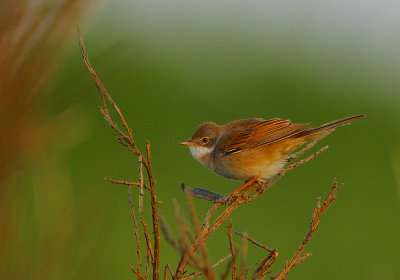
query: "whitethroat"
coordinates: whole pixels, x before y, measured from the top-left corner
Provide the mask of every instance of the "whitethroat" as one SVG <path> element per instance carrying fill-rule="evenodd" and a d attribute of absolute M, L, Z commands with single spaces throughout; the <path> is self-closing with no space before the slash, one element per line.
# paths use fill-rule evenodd
<path fill-rule="evenodd" d="M 212 122 L 207 122 L 200 125 L 193 134 L 190 140 L 180 142 L 180 144 L 188 146 L 194 158 L 214 172 L 226 178 L 238 180 L 248 180 L 252 179 L 265 180 L 274 176 L 281 170 L 287 160 L 287 156 L 298 147 L 312 140 L 321 134 L 360 118 L 364 117 L 364 115 L 356 115 L 334 121 L 315 128 L 309 128 L 307 124 L 293 124 L 288 120 L 276 118 L 268 120 L 259 119 L 259 118 L 236 120 L 223 125 L 218 125 Z"/>

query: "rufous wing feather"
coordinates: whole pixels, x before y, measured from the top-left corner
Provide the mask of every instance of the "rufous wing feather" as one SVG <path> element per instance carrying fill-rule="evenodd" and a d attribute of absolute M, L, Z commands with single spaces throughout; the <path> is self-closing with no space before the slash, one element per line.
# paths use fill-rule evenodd
<path fill-rule="evenodd" d="M 226 134 L 227 138 L 219 140 L 225 144 L 221 152 L 224 154 L 230 154 L 239 152 L 243 150 L 249 149 L 273 143 L 295 135 L 300 132 L 306 130 L 307 124 L 293 124 L 288 120 L 275 118 L 270 120 L 255 119 L 241 120 L 235 122 L 238 122 L 232 125 L 233 128 Z"/>
<path fill-rule="evenodd" d="M 276 118 L 270 120 L 256 119 L 239 120 L 231 123 L 231 128 L 220 141 L 224 144 L 220 152 L 224 154 L 231 154 L 241 152 L 241 151 L 257 147 L 274 143 L 291 137 L 296 138 L 304 138 L 305 141 L 310 141 L 318 135 L 324 132 L 349 123 L 354 120 L 364 117 L 364 115 L 355 115 L 331 122 L 316 128 L 308 128 L 308 124 L 293 124 L 288 120 Z"/>

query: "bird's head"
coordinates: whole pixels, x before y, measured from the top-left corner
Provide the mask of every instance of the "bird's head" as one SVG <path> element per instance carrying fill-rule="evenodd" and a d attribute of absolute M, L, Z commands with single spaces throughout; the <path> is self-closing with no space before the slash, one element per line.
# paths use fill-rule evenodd
<path fill-rule="evenodd" d="M 200 125 L 196 130 L 190 139 L 185 141 L 180 142 L 179 144 L 188 146 L 194 158 L 203 164 L 206 165 L 210 155 L 213 151 L 217 142 L 219 135 L 219 131 L 218 127 L 215 123 L 211 122 L 207 122 Z"/>

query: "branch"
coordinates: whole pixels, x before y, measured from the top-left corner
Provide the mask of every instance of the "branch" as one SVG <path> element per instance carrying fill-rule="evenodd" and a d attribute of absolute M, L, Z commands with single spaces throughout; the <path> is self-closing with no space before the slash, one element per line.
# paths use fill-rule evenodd
<path fill-rule="evenodd" d="M 117 184 L 129 186 L 136 186 L 140 187 L 141 183 L 135 182 L 131 182 L 127 181 L 117 180 L 111 179 L 107 177 L 104 177 L 105 181 L 115 184 Z M 147 185 L 143 184 L 144 187 L 148 190 L 150 190 L 150 187 Z"/>
<path fill-rule="evenodd" d="M 170 228 L 166 220 L 163 216 L 161 216 L 159 221 L 161 230 L 163 233 L 167 242 L 175 249 L 179 252 L 181 252 L 181 251 L 177 244 Z"/>
<path fill-rule="evenodd" d="M 215 264 L 211 266 L 211 270 L 213 270 L 221 264 L 225 262 L 226 260 L 231 259 L 232 255 L 230 254 L 216 262 Z M 201 271 L 197 273 L 193 273 L 181 279 L 183 280 L 187 280 L 199 277 L 203 275 L 203 272 Z"/>
<path fill-rule="evenodd" d="M 323 214 L 326 211 L 336 198 L 339 191 L 342 189 L 343 185 L 342 183 L 339 187 L 335 178 L 333 184 L 330 191 L 324 201 L 322 206 L 318 197 L 317 205 L 312 215 L 312 219 L 310 225 L 309 230 L 303 240 L 298 249 L 293 256 L 290 261 L 286 264 L 284 269 L 277 274 L 273 279 L 276 280 L 281 280 L 285 279 L 291 269 L 302 262 L 312 254 L 308 254 L 301 255 L 306 245 L 311 238 L 318 229 L 318 225 Z"/>
<path fill-rule="evenodd" d="M 259 247 L 268 251 L 268 252 L 272 252 L 275 251 L 275 250 L 268 247 L 258 242 L 247 235 L 248 234 L 237 232 L 235 231 L 234 233 L 242 238 Z"/>
<path fill-rule="evenodd" d="M 155 258 L 151 243 L 148 232 L 147 227 L 143 219 L 143 217 L 140 217 L 140 220 L 142 224 L 143 228 L 143 232 L 145 237 L 146 243 L 146 249 L 148 252 L 151 258 L 152 263 L 154 264 L 155 260 L 154 260 Z"/>
<path fill-rule="evenodd" d="M 138 259 L 137 261 L 138 265 L 137 267 L 137 271 L 140 275 L 141 263 L 141 259 L 140 242 L 140 238 L 139 236 L 137 222 L 133 205 L 131 191 L 131 186 L 129 186 L 128 189 L 129 205 L 130 205 L 132 220 L 133 220 L 135 237 L 137 250 Z"/>
<path fill-rule="evenodd" d="M 267 272 L 267 271 L 276 261 L 278 256 L 278 252 L 275 250 L 262 260 L 260 264 L 252 275 L 251 280 L 253 280 L 264 277 Z"/>
<path fill-rule="evenodd" d="M 230 220 L 227 226 L 227 231 L 229 243 L 230 246 L 229 247 L 232 257 L 232 263 L 231 261 L 232 267 L 232 279 L 235 280 L 236 278 L 236 254 L 234 250 L 233 242 L 232 237 L 232 220 Z"/>
<path fill-rule="evenodd" d="M 160 242 L 159 225 L 158 220 L 159 222 L 158 211 L 158 203 L 156 194 L 155 181 L 152 173 L 151 166 L 151 158 L 150 143 L 148 140 L 146 143 L 146 149 L 147 161 L 142 157 L 142 161 L 146 168 L 147 173 L 150 184 L 151 202 L 152 215 L 153 227 L 154 249 L 153 275 L 153 280 L 158 280 L 159 276 L 159 266 L 160 258 L 159 260 Z"/>
<path fill-rule="evenodd" d="M 144 187 L 150 191 L 153 225 L 154 248 L 153 250 L 149 247 L 150 241 L 148 237 L 146 225 L 141 218 L 141 221 L 145 231 L 147 257 L 146 278 L 147 278 L 149 259 L 149 254 L 152 258 L 153 270 L 153 280 L 159 280 L 159 262 L 160 238 L 159 233 L 157 197 L 156 195 L 155 182 L 151 168 L 151 158 L 150 143 L 146 141 L 146 159 L 137 147 L 133 138 L 131 129 L 129 127 L 121 111 L 109 94 L 91 65 L 82 38 L 79 28 L 77 28 L 79 39 L 79 44 L 84 62 L 91 75 L 100 95 L 101 103 L 99 110 L 103 116 L 118 136 L 118 142 L 131 152 L 139 157 L 139 171 L 140 175 L 139 190 L 139 213 L 142 214 L 142 203 L 143 189 Z M 118 125 L 113 121 L 108 109 L 106 100 L 109 102 L 117 114 L 125 131 L 125 133 L 119 129 Z M 149 182 L 149 186 L 146 187 L 143 181 L 142 170 L 142 164 L 145 166 Z M 137 184 L 128 182 L 106 179 L 107 181 L 118 184 L 122 184 L 130 186 Z M 136 274 L 134 268 L 132 271 Z"/>
<path fill-rule="evenodd" d="M 137 275 L 137 277 L 141 280 L 145 280 L 144 276 L 139 273 L 139 272 L 135 270 L 133 266 L 129 265 L 128 265 L 132 272 L 136 275 Z"/>

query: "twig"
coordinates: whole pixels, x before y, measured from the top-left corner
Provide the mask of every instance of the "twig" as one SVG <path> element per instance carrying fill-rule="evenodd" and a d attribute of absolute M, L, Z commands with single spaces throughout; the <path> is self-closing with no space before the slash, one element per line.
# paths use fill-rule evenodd
<path fill-rule="evenodd" d="M 313 154 L 307 157 L 306 158 L 292 164 L 285 168 L 285 171 L 292 169 L 307 162 L 311 160 L 317 156 L 321 153 L 328 149 L 328 146 L 325 146 L 323 147 Z"/>
<path fill-rule="evenodd" d="M 124 117 L 116 103 L 113 100 L 100 80 L 98 76 L 92 67 L 89 60 L 82 38 L 79 28 L 77 27 L 78 34 L 79 38 L 79 43 L 82 55 L 86 66 L 90 73 L 99 92 L 102 104 L 100 111 L 103 115 L 107 121 L 120 137 L 128 142 L 131 147 L 139 154 L 139 152 L 134 142 L 130 128 L 128 126 Z M 115 111 L 122 122 L 124 128 L 128 134 L 128 137 L 123 133 L 119 129 L 116 123 L 112 121 L 110 116 L 108 110 L 105 100 L 106 97 L 110 103 Z"/>
<path fill-rule="evenodd" d="M 140 217 L 140 220 L 142 224 L 143 228 L 143 232 L 145 237 L 146 243 L 146 248 L 149 253 L 149 254 L 151 258 L 152 263 L 154 263 L 154 258 L 155 258 L 151 243 L 151 241 L 148 233 L 147 226 L 143 219 L 143 217 Z"/>
<path fill-rule="evenodd" d="M 147 279 L 143 277 L 145 276 L 142 276 L 139 272 L 135 270 L 133 266 L 129 265 L 128 265 L 132 272 L 136 275 L 137 275 L 138 278 L 142 280 L 143 280 Z"/>
<path fill-rule="evenodd" d="M 128 194 L 130 207 L 132 219 L 133 220 L 135 237 L 136 243 L 136 249 L 138 258 L 137 262 L 138 264 L 137 269 L 137 271 L 140 275 L 141 263 L 141 258 L 140 243 L 140 239 L 138 231 L 137 221 L 136 218 L 133 204 L 132 199 L 131 191 L 131 187 L 129 184 L 128 190 Z"/>
<path fill-rule="evenodd" d="M 147 280 L 149 276 L 149 273 L 152 261 L 151 258 L 152 258 L 149 248 L 148 250 L 146 246 L 146 268 L 145 279 Z"/>
<path fill-rule="evenodd" d="M 235 280 L 236 278 L 236 254 L 234 250 L 233 242 L 232 237 L 232 220 L 230 220 L 227 226 L 227 231 L 229 243 L 230 246 L 229 247 L 232 257 L 232 279 Z"/>
<path fill-rule="evenodd" d="M 139 186 L 140 188 L 140 183 L 136 182 L 133 182 L 118 180 L 111 179 L 107 177 L 105 179 L 104 177 L 105 181 L 115 184 L 125 185 L 128 186 Z M 150 190 L 150 187 L 149 186 L 144 184 L 143 186 L 148 190 Z"/>
<path fill-rule="evenodd" d="M 174 248 L 179 252 L 181 252 L 181 251 L 177 244 L 170 228 L 166 220 L 163 216 L 160 216 L 160 220 L 159 221 L 161 230 L 163 233 L 167 242 Z"/>
<path fill-rule="evenodd" d="M 274 251 L 270 252 L 270 254 L 262 260 L 260 264 L 252 275 L 251 280 L 254 280 L 264 276 L 267 272 L 268 269 L 274 264 L 277 259 L 278 255 L 278 253 L 275 249 Z"/>
<path fill-rule="evenodd" d="M 291 269 L 302 262 L 312 254 L 308 254 L 301 255 L 306 245 L 311 238 L 318 229 L 318 225 L 323 214 L 337 197 L 338 192 L 342 189 L 343 185 L 338 186 L 335 178 L 333 184 L 330 191 L 321 206 L 320 199 L 318 199 L 316 207 L 312 215 L 312 219 L 310 225 L 309 230 L 303 240 L 298 249 L 294 254 L 290 261 L 285 265 L 284 269 L 279 272 L 273 279 L 277 280 L 281 280 L 285 279 Z"/>
<path fill-rule="evenodd" d="M 143 199 L 144 193 L 143 186 L 144 188 L 143 173 L 143 157 L 141 153 L 138 157 L 139 159 L 139 202 L 138 206 L 139 212 L 142 216 L 143 213 Z"/>
<path fill-rule="evenodd" d="M 215 275 L 213 273 L 208 259 L 208 255 L 205 248 L 204 243 L 205 242 L 200 241 L 200 248 L 203 259 L 204 264 L 201 270 L 202 270 L 204 276 L 208 279 L 215 279 Z M 191 219 L 195 228 L 196 232 L 200 237 L 199 239 L 202 240 L 201 236 L 201 232 L 202 232 L 199 224 L 195 210 L 192 199 L 188 194 L 187 197 L 188 203 Z"/>
<path fill-rule="evenodd" d="M 178 240 L 178 244 L 179 252 L 183 254 L 184 251 L 186 251 L 189 244 L 188 238 L 189 232 L 186 228 L 185 226 L 187 223 L 184 219 L 178 204 L 176 200 L 174 198 L 173 202 L 174 206 L 175 219 L 176 219 L 180 235 Z"/>
<path fill-rule="evenodd" d="M 303 154 L 310 149 L 317 143 L 329 135 L 333 133 L 334 133 L 335 130 L 333 129 L 331 130 L 329 130 L 317 136 L 314 140 L 307 144 L 304 148 L 288 157 L 288 162 L 298 157 Z"/>
<path fill-rule="evenodd" d="M 153 229 L 154 245 L 153 280 L 158 280 L 159 276 L 159 263 L 160 259 L 159 258 L 160 245 L 159 222 L 157 200 L 155 182 L 152 172 L 151 167 L 151 159 L 150 142 L 148 141 L 146 142 L 146 146 L 147 162 L 144 158 L 142 161 L 146 168 L 150 184 L 151 202 L 152 213 Z"/>
<path fill-rule="evenodd" d="M 211 266 L 211 270 L 213 270 L 221 264 L 225 262 L 226 260 L 231 259 L 232 255 L 230 254 L 225 257 L 221 259 L 213 265 Z M 184 280 L 188 280 L 199 277 L 203 275 L 203 272 L 201 271 L 197 273 L 193 273 L 181 279 Z"/>
<path fill-rule="evenodd" d="M 268 252 L 272 252 L 275 251 L 275 250 L 268 247 L 258 242 L 244 233 L 242 233 L 235 231 L 234 233 L 242 238 L 259 247 L 268 251 Z"/>
<path fill-rule="evenodd" d="M 171 269 L 167 263 L 164 268 L 164 280 L 167 280 L 167 276 L 168 274 L 167 275 L 168 271 L 171 277 L 172 280 L 173 278 L 173 274 Z"/>
<path fill-rule="evenodd" d="M 227 265 L 224 272 L 221 274 L 220 279 L 221 280 L 225 280 L 228 276 L 232 266 L 231 264 L 232 260 L 231 258 Z"/>
<path fill-rule="evenodd" d="M 248 271 L 245 266 L 246 266 L 246 260 L 247 256 L 248 244 L 246 239 L 243 239 L 242 243 L 241 252 L 240 263 L 239 272 L 240 272 L 238 277 L 236 278 L 241 280 L 243 279 L 247 279 L 246 278 Z"/>

